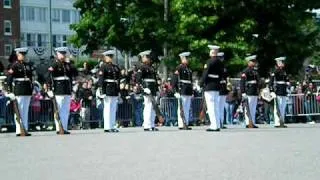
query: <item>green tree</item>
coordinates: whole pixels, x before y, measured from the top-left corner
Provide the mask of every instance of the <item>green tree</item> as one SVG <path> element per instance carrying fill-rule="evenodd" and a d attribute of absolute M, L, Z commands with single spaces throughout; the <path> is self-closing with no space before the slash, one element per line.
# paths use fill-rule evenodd
<path fill-rule="evenodd" d="M 170 0 L 168 23 L 163 21 L 164 0 L 139 1 L 135 0 L 97 0 L 93 1 L 77 0 L 74 5 L 80 10 L 82 18 L 79 24 L 72 25 L 72 29 L 76 30 L 76 35 L 72 37 L 71 41 L 78 46 L 86 45 L 88 53 L 102 46 L 112 46 L 124 51 L 129 51 L 136 55 L 140 50 L 151 49 L 158 55 L 162 54 L 163 43 L 168 42 L 169 56 L 165 61 L 172 70 L 179 62 L 178 54 L 183 51 L 192 51 L 191 65 L 194 70 L 201 71 L 203 65 L 208 58 L 208 44 L 216 44 L 220 45 L 225 54 L 229 69 L 235 74 L 242 70 L 247 62 L 243 60 L 247 54 L 257 54 L 261 73 L 265 77 L 274 64 L 274 58 L 278 56 L 287 56 L 289 73 L 296 73 L 301 67 L 305 58 L 316 59 L 319 46 L 317 42 L 319 35 L 319 28 L 310 10 L 320 7 L 320 1 L 312 0 L 301 1 L 285 0 L 206 0 L 202 1 L 194 0 Z M 258 38 L 252 35 L 259 34 Z"/>
<path fill-rule="evenodd" d="M 92 1 L 82 0 L 78 0 L 73 4 L 76 8 L 80 9 L 80 13 L 82 17 L 80 22 L 71 26 L 72 29 L 76 31 L 76 35 L 71 38 L 71 42 L 79 46 L 86 45 L 87 52 L 91 52 L 103 46 L 112 46 L 124 51 L 129 51 L 136 55 L 140 51 L 150 49 L 159 54 L 162 50 L 162 43 L 166 33 L 163 22 L 163 5 L 161 0 L 143 1 L 119 0 L 98 0 Z"/>

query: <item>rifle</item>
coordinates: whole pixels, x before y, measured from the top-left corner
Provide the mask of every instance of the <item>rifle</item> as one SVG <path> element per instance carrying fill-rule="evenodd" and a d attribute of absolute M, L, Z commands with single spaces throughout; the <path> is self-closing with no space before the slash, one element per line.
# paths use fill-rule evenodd
<path fill-rule="evenodd" d="M 254 126 L 253 122 L 251 118 L 251 114 L 248 101 L 248 98 L 243 98 L 242 103 L 245 108 L 244 110 L 246 115 L 249 119 L 248 129 L 249 128 L 254 128 Z"/>
<path fill-rule="evenodd" d="M 201 106 L 201 110 L 199 115 L 199 119 L 202 123 L 203 122 L 205 121 L 206 113 L 207 109 L 205 99 L 204 93 L 203 91 Z"/>
<path fill-rule="evenodd" d="M 182 100 L 181 95 L 180 96 L 178 99 L 179 106 L 180 108 L 179 107 L 180 111 L 180 116 L 182 120 L 183 124 L 183 129 L 187 129 L 187 126 L 184 112 Z"/>
<path fill-rule="evenodd" d="M 55 95 L 51 98 L 53 104 L 54 116 L 55 121 L 58 123 L 59 129 L 58 134 L 63 135 L 64 133 L 64 131 L 61 120 L 59 113 L 58 105 L 56 100 Z"/>
<path fill-rule="evenodd" d="M 279 109 L 279 105 L 276 97 L 274 100 L 274 107 L 275 105 L 274 110 L 275 112 L 276 110 L 275 114 L 276 112 L 276 116 L 278 116 L 278 117 L 280 121 L 280 126 L 284 126 L 284 123 L 282 117 L 281 119 L 281 114 Z M 277 117 L 273 117 L 276 118 L 277 118 Z"/>
<path fill-rule="evenodd" d="M 161 115 L 161 112 L 157 104 L 155 99 L 152 94 L 147 94 L 147 96 L 149 96 L 151 100 L 152 105 L 158 119 L 161 124 L 163 124 L 165 121 L 164 117 Z"/>
<path fill-rule="evenodd" d="M 20 127 L 20 136 L 26 136 L 28 133 L 25 128 L 22 121 L 20 112 L 18 106 L 17 100 L 15 98 L 13 101 L 12 99 L 14 113 L 16 114 L 16 121 L 17 123 Z"/>

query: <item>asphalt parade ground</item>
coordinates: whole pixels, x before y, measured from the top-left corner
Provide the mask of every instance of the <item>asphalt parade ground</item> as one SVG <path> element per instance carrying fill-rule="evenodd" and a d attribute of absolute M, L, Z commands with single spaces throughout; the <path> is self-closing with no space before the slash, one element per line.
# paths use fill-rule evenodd
<path fill-rule="evenodd" d="M 140 128 L 126 128 L 120 129 L 120 133 L 114 134 L 103 133 L 101 129 L 95 130 L 87 130 L 71 131 L 72 135 L 59 136 L 52 132 L 34 132 L 31 137 L 15 137 L 15 133 L 6 133 L 0 134 L 0 180 L 64 180 L 97 179 L 110 180 L 115 179 L 142 180 L 146 179 L 151 180 L 202 180 L 206 179 L 211 180 L 217 179 L 224 180 L 301 180 L 320 180 L 320 125 L 294 124 L 289 124 L 287 129 L 276 129 L 266 125 L 260 125 L 260 129 L 244 129 L 239 126 L 233 126 L 219 132 L 205 132 L 206 127 L 195 127 L 190 131 L 180 131 L 173 127 L 161 127 L 159 132 L 145 132 Z"/>

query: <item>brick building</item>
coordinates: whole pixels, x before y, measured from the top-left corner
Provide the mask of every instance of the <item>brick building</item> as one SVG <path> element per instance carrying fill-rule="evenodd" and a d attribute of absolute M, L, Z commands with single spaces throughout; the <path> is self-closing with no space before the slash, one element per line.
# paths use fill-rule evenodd
<path fill-rule="evenodd" d="M 20 42 L 20 0 L 1 0 L 0 3 L 0 61 L 4 63 L 5 64 L 7 64 L 7 61 L 8 57 L 11 53 L 14 48 L 20 45 L 19 40 Z"/>

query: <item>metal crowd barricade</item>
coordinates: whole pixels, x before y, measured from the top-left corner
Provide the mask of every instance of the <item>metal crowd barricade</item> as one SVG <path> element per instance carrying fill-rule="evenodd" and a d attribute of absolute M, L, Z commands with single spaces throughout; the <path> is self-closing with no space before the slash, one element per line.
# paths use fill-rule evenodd
<path fill-rule="evenodd" d="M 33 131 L 35 127 L 35 126 L 39 126 L 45 128 L 54 124 L 54 118 L 53 105 L 51 100 L 49 99 L 45 99 L 37 100 L 33 98 L 32 98 L 30 102 L 29 111 L 29 126 Z"/>
<path fill-rule="evenodd" d="M 165 117 L 166 123 L 164 124 L 168 126 L 173 125 L 177 125 L 177 112 L 178 102 L 176 98 L 163 97 L 161 98 L 160 99 L 160 110 L 162 114 Z"/>
<path fill-rule="evenodd" d="M 0 128 L 5 127 L 13 126 L 15 125 L 14 120 L 12 105 L 11 104 L 7 104 L 9 98 L 2 96 L 0 98 Z"/>
<path fill-rule="evenodd" d="M 316 99 L 316 93 L 309 96 L 305 96 L 304 94 L 290 94 L 287 98 L 286 116 L 289 117 L 306 116 L 304 117 L 313 116 L 320 116 L 320 103 Z M 30 104 L 29 115 L 29 121 L 30 127 L 33 131 L 33 127 L 38 126 L 43 126 L 47 127 L 53 125 L 54 125 L 53 108 L 52 101 L 48 99 L 39 100 L 36 103 L 33 98 Z M 171 98 L 164 97 L 160 99 L 160 109 L 162 113 L 166 120 L 166 125 L 177 125 L 177 111 L 178 103 L 177 99 L 173 97 Z M 0 96 L 0 128 L 5 127 L 15 127 L 12 105 L 7 103 L 8 99 L 4 96 Z M 125 124 L 129 125 L 133 118 L 135 110 L 131 99 L 122 101 L 124 102 L 118 104 L 117 115 L 117 119 L 122 125 Z M 190 122 L 195 123 L 199 120 L 199 116 L 201 109 L 202 97 L 196 97 L 192 98 L 190 112 Z M 85 123 L 100 123 L 100 127 L 102 127 L 103 120 L 101 114 L 104 110 L 96 108 L 94 102 L 93 105 L 90 109 L 90 121 Z"/>
<path fill-rule="evenodd" d="M 309 96 L 305 96 L 304 94 L 289 94 L 287 98 L 287 107 L 286 116 L 316 116 L 320 115 L 320 106 L 316 99 L 316 94 L 313 94 Z"/>
<path fill-rule="evenodd" d="M 177 125 L 177 118 L 178 114 L 177 110 L 178 106 L 178 102 L 176 98 L 170 97 L 164 97 L 160 99 L 160 109 L 166 121 L 166 125 Z M 199 120 L 199 116 L 202 106 L 201 108 L 202 101 L 202 97 L 194 97 L 193 99 L 192 97 L 190 108 L 190 123 L 195 123 Z"/>
<path fill-rule="evenodd" d="M 134 115 L 133 114 L 133 104 L 131 100 L 132 99 L 126 99 L 121 102 L 123 103 L 118 103 L 117 114 L 117 120 L 119 121 L 120 125 L 125 126 L 129 126 L 129 125 L 132 121 Z"/>

